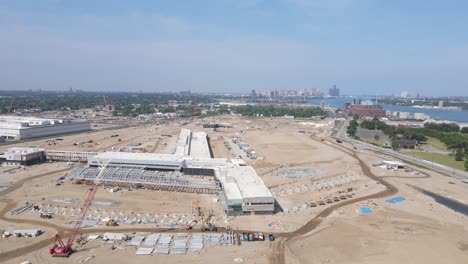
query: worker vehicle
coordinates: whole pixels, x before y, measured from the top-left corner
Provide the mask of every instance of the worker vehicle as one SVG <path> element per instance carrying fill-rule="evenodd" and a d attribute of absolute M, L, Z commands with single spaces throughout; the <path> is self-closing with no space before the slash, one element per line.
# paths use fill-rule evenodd
<path fill-rule="evenodd" d="M 202 224 L 201 230 L 202 232 L 209 231 L 213 232 L 217 232 L 217 227 L 213 224 L 211 222 L 212 216 L 213 218 L 213 213 L 211 212 L 207 218 L 203 221 L 203 226 Z"/>
<path fill-rule="evenodd" d="M 117 222 L 114 220 L 112 219 L 106 222 L 106 226 L 118 226 Z"/>
<path fill-rule="evenodd" d="M 262 233 L 258 233 L 258 240 L 260 241 L 264 241 L 265 239 L 264 234 Z"/>
<path fill-rule="evenodd" d="M 40 216 L 40 218 L 45 219 L 51 219 L 52 217 L 53 216 L 49 213 L 41 213 Z"/>

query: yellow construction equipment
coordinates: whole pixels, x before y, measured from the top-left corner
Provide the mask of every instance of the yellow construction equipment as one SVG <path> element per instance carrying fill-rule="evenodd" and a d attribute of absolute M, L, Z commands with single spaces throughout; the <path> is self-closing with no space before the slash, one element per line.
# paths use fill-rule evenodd
<path fill-rule="evenodd" d="M 112 219 L 106 222 L 106 226 L 118 226 L 117 222 Z"/>
<path fill-rule="evenodd" d="M 208 217 L 203 221 L 203 225 L 201 229 L 202 232 L 209 231 L 213 232 L 217 232 L 217 228 L 213 223 L 212 225 L 211 220 L 213 216 L 213 212 L 211 211 Z"/>

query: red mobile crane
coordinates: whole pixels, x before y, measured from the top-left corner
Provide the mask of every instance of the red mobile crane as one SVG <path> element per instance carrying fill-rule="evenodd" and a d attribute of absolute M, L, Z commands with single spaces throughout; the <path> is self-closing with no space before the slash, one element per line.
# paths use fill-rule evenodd
<path fill-rule="evenodd" d="M 193 207 L 192 210 L 195 209 L 195 218 L 190 222 L 186 224 L 186 229 L 191 229 L 198 223 L 200 216 L 200 211 L 199 202 L 198 200 L 193 203 Z"/>
<path fill-rule="evenodd" d="M 73 251 L 72 246 L 75 239 L 80 229 L 90 205 L 91 205 L 98 188 L 99 184 L 99 179 L 102 174 L 107 166 L 108 163 L 103 166 L 101 166 L 101 170 L 97 176 L 91 188 L 89 188 L 81 207 L 82 209 L 82 213 L 76 222 L 73 228 L 71 236 L 68 240 L 66 244 L 64 243 L 59 234 L 55 234 L 55 242 L 53 246 L 49 249 L 49 253 L 54 257 L 68 257 Z"/>

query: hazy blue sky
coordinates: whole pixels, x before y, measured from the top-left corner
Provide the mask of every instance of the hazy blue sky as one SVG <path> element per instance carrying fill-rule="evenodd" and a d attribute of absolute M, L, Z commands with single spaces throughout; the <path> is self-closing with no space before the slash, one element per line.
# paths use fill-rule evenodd
<path fill-rule="evenodd" d="M 164 1 L 78 0 L 0 0 L 0 89 L 35 89 L 62 90 L 72 86 L 76 89 L 95 90 L 175 91 L 179 90 L 240 92 L 252 90 L 319 88 L 326 90 L 335 83 L 347 94 L 375 93 L 382 94 L 398 93 L 404 90 L 427 95 L 468 95 L 468 1 L 396 0 L 171 0 Z"/>

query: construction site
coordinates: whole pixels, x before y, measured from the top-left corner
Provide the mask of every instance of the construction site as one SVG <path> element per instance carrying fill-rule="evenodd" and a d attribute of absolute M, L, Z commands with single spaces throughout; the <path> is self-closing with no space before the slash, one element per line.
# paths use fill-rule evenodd
<path fill-rule="evenodd" d="M 40 139 L 0 146 L 0 207 L 0 228 L 4 235 L 0 242 L 0 263 L 99 263 L 110 261 L 114 263 L 145 263 L 149 261 L 164 263 L 382 263 L 409 262 L 410 258 L 402 255 L 401 245 L 412 250 L 418 263 L 439 263 L 449 254 L 454 263 L 464 263 L 468 256 L 467 216 L 438 203 L 414 187 L 450 196 L 459 201 L 466 201 L 467 184 L 460 180 L 406 164 L 345 144 L 336 143 L 331 134 L 335 124 L 334 120 L 299 120 L 283 118 L 250 118 L 226 115 L 217 117 L 223 127 L 203 125 L 214 121 L 207 119 L 141 124 L 123 128 L 97 130 L 90 133 L 66 135 L 53 139 Z M 426 251 L 427 247 L 417 242 L 423 239 L 431 246 L 442 249 L 438 255 Z M 381 260 L 383 250 L 388 258 Z"/>

